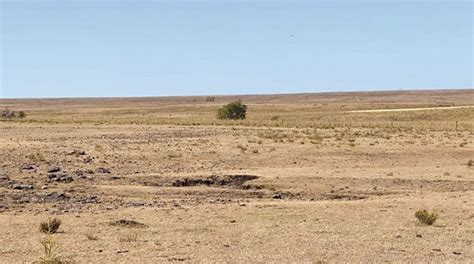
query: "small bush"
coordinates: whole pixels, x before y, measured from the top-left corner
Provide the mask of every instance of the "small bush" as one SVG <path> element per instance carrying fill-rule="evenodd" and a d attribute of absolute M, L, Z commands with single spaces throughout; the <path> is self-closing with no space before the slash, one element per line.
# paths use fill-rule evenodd
<path fill-rule="evenodd" d="M 231 102 L 218 109 L 217 114 L 217 118 L 220 119 L 234 119 L 234 120 L 238 119 L 242 119 L 242 120 L 246 118 L 246 114 L 247 106 L 243 104 L 242 104 L 240 100 L 232 102 Z"/>
<path fill-rule="evenodd" d="M 26 116 L 25 112 L 23 111 L 12 111 L 7 108 L 7 109 L 4 110 L 0 112 L 0 116 L 3 118 L 9 118 L 7 119 L 18 118 L 25 118 Z"/>
<path fill-rule="evenodd" d="M 56 218 L 51 218 L 53 219 L 47 219 L 49 220 L 40 223 L 40 231 L 46 234 L 53 234 L 57 232 L 61 224 L 61 220 L 60 220 Z"/>
<path fill-rule="evenodd" d="M 17 117 L 20 118 L 25 118 L 26 116 L 25 112 L 24 111 L 20 111 L 17 113 Z"/>
<path fill-rule="evenodd" d="M 431 225 L 437 220 L 438 216 L 437 214 L 433 212 L 431 213 L 426 210 L 422 209 L 424 210 L 418 210 L 415 214 L 415 216 L 421 224 L 427 225 Z"/>

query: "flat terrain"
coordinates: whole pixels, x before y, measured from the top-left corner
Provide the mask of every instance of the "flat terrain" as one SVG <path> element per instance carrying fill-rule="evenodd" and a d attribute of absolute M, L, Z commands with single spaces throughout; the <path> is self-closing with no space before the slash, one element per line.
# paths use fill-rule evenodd
<path fill-rule="evenodd" d="M 471 263 L 474 258 L 474 98 L 474 90 L 343 93 L 202 97 L 79 99 L 0 99 L 0 109 L 24 110 L 27 118 L 0 120 L 0 263 L 35 262 L 44 256 L 40 240 L 47 236 L 39 231 L 39 223 L 55 216 L 62 221 L 60 231 L 52 236 L 56 244 L 55 252 L 60 259 L 81 263 L 229 262 L 234 263 L 263 262 L 293 262 L 324 263 L 359 262 Z M 225 121 L 215 119 L 215 110 L 225 103 L 240 98 L 248 107 L 248 119 L 241 121 Z M 437 212 L 440 218 L 431 226 L 421 226 L 413 215 L 419 208 Z M 416 107 L 418 111 L 397 111 Z"/>

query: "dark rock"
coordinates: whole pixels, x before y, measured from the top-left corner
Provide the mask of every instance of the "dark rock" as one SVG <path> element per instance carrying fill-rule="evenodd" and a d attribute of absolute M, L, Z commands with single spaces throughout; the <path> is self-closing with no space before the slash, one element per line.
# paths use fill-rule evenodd
<path fill-rule="evenodd" d="M 134 220 L 121 219 L 121 220 L 114 221 L 109 224 L 115 226 L 128 227 L 136 227 L 140 228 L 147 227 L 145 224 L 138 222 Z"/>
<path fill-rule="evenodd" d="M 106 174 L 110 174 L 111 173 L 110 169 L 103 167 L 99 167 L 97 170 L 98 173 Z"/>
<path fill-rule="evenodd" d="M 9 177 L 4 173 L 0 172 L 0 181 L 10 180 L 9 179 Z"/>
<path fill-rule="evenodd" d="M 53 173 L 61 171 L 61 168 L 57 166 L 50 166 L 47 171 L 49 173 Z"/>
<path fill-rule="evenodd" d="M 258 176 L 246 175 L 229 175 L 225 176 L 211 176 L 204 178 L 185 178 L 176 180 L 171 184 L 175 187 L 196 186 L 200 185 L 211 186 L 211 185 L 215 186 L 219 186 L 226 187 L 226 186 L 243 188 L 250 188 L 246 185 L 244 185 L 245 182 L 259 178 Z"/>
<path fill-rule="evenodd" d="M 76 203 L 77 202 L 83 204 L 99 204 L 100 202 L 97 196 L 93 195 L 88 195 L 82 198 L 77 199 Z"/>
<path fill-rule="evenodd" d="M 28 184 L 14 183 L 16 184 L 12 184 L 11 188 L 15 190 L 29 190 L 33 189 L 33 186 Z"/>
<path fill-rule="evenodd" d="M 29 164 L 25 164 L 27 163 L 23 164 L 20 166 L 20 170 L 33 170 L 35 169 L 33 165 Z"/>
<path fill-rule="evenodd" d="M 50 192 L 43 195 L 40 197 L 42 201 L 47 202 L 56 202 L 66 200 L 70 198 L 63 192 Z"/>
<path fill-rule="evenodd" d="M 82 150 L 78 150 L 76 149 L 68 153 L 68 155 L 74 155 L 79 156 L 87 154 L 85 153 L 86 152 Z"/>
<path fill-rule="evenodd" d="M 92 162 L 94 158 L 90 156 L 87 157 L 83 159 L 83 163 L 88 163 Z"/>
<path fill-rule="evenodd" d="M 272 199 L 282 199 L 282 195 L 278 193 L 276 195 L 275 193 L 272 197 Z"/>
<path fill-rule="evenodd" d="M 73 180 L 73 178 L 66 173 L 62 172 L 58 172 L 60 173 L 51 173 L 47 175 L 48 179 L 48 182 L 72 182 Z"/>

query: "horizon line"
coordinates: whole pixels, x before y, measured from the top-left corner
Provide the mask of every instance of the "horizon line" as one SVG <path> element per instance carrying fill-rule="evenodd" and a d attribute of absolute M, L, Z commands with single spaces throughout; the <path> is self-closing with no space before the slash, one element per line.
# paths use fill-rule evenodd
<path fill-rule="evenodd" d="M 0 100 L 36 100 L 73 99 L 122 99 L 145 98 L 173 98 L 196 97 L 222 97 L 245 96 L 249 96 L 282 95 L 300 95 L 311 94 L 348 93 L 346 94 L 355 93 L 366 93 L 389 92 L 409 92 L 432 91 L 453 91 L 474 90 L 474 87 L 467 88 L 466 87 L 462 88 L 406 88 L 394 89 L 366 90 L 335 91 L 306 92 L 300 92 L 290 93 L 286 92 L 278 93 L 260 93 L 238 94 L 205 94 L 183 95 L 154 95 L 132 96 L 73 96 L 43 97 L 1 97 L 0 95 Z"/>

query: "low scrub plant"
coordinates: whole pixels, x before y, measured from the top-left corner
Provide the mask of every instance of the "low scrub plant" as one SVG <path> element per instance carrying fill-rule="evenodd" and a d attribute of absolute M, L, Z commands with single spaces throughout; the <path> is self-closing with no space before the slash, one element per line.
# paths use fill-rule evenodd
<path fill-rule="evenodd" d="M 231 119 L 235 120 L 240 119 L 245 119 L 246 117 L 247 106 L 243 104 L 240 100 L 232 102 L 231 102 L 226 105 L 223 106 L 217 110 L 217 118 L 220 119 Z"/>
<path fill-rule="evenodd" d="M 421 224 L 426 225 L 433 225 L 436 220 L 437 220 L 438 216 L 436 213 L 432 212 L 431 213 L 424 209 L 423 210 L 419 210 L 415 212 L 415 216 Z"/>

